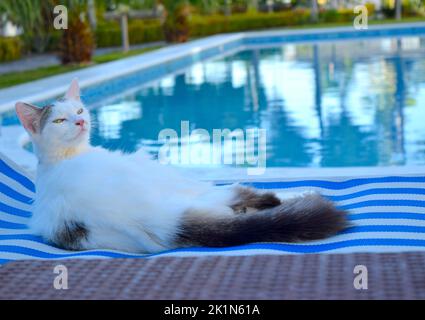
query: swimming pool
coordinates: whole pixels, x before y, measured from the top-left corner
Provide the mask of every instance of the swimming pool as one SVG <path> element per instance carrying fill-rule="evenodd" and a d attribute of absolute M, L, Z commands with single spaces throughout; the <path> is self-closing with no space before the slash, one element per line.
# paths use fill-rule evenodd
<path fill-rule="evenodd" d="M 414 164 L 425 164 L 425 37 L 407 37 L 399 39 L 388 39 L 353 41 L 330 43 L 287 44 L 274 48 L 244 51 L 230 56 L 194 65 L 182 73 L 166 77 L 133 93 L 92 111 L 98 125 L 93 134 L 93 143 L 110 148 L 131 151 L 143 146 L 155 153 L 160 145 L 157 141 L 159 132 L 164 128 L 171 128 L 179 132 L 182 121 L 189 121 L 191 129 L 202 128 L 210 132 L 216 128 L 227 128 L 232 129 L 255 127 L 267 129 L 267 166 L 376 166 Z"/>
<path fill-rule="evenodd" d="M 87 96 L 95 124 L 92 137 L 93 143 L 114 150 L 135 151 L 142 146 L 155 155 L 161 146 L 158 135 L 161 130 L 168 127 L 180 133 L 182 121 L 189 122 L 189 130 L 204 129 L 212 134 L 214 129 L 236 129 L 261 128 L 267 131 L 267 167 L 341 167 L 362 166 L 425 165 L 425 34 L 416 34 L 411 36 L 370 38 L 332 42 L 326 41 L 298 43 L 261 43 L 254 48 L 232 51 L 207 61 L 198 61 L 185 69 L 121 94 L 115 98 L 109 97 L 102 102 L 100 94 L 96 99 Z M 192 148 L 201 150 L 208 147 L 208 142 L 199 140 L 192 144 Z M 3 125 L 15 122 L 6 118 Z"/>

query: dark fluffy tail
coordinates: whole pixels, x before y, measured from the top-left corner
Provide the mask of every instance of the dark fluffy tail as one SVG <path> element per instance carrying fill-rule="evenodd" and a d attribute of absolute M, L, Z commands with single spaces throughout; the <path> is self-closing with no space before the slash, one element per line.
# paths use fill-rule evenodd
<path fill-rule="evenodd" d="M 221 218 L 197 215 L 196 212 L 188 212 L 181 224 L 176 241 L 179 246 L 191 246 L 195 245 L 213 247 L 233 246 L 256 242 L 298 242 L 328 238 L 349 226 L 345 212 L 337 209 L 333 204 L 317 194 L 309 194 L 299 197 L 283 201 L 279 206 L 254 213 L 241 214 L 226 218 Z"/>

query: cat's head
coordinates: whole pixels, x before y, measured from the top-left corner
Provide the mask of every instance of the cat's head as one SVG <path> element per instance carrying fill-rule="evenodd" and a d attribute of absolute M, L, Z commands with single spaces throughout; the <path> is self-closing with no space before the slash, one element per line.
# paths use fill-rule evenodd
<path fill-rule="evenodd" d="M 40 108 L 33 105 L 21 102 L 16 103 L 16 112 L 23 126 L 30 135 L 37 155 L 39 159 L 54 160 L 61 160 L 78 153 L 83 149 L 89 145 L 91 122 L 90 115 L 88 111 L 84 106 L 80 98 L 80 91 L 77 79 L 73 80 L 70 87 L 64 97 L 47 106 Z"/>

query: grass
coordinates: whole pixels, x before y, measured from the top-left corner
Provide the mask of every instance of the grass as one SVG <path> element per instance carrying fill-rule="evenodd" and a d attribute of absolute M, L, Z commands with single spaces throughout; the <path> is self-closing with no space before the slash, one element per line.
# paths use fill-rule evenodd
<path fill-rule="evenodd" d="M 158 49 L 159 47 L 155 47 L 132 50 L 127 53 L 117 52 L 110 53 L 94 57 L 93 60 L 93 64 L 85 65 L 64 66 L 60 65 L 40 68 L 28 71 L 7 73 L 0 76 L 0 89 L 48 77 L 80 69 L 86 68 L 93 65 L 105 63 L 117 60 L 124 58 L 141 54 Z M 369 25 L 376 25 L 392 23 L 404 23 L 425 21 L 424 17 L 406 17 L 401 21 L 397 21 L 393 19 L 379 20 L 373 20 L 369 21 Z M 331 27 L 348 26 L 352 25 L 352 23 L 320 23 L 316 24 L 311 24 L 289 27 L 285 29 L 296 29 L 319 28 Z"/>
<path fill-rule="evenodd" d="M 58 65 L 60 66 L 54 66 L 44 67 L 28 71 L 17 72 L 5 73 L 0 76 L 0 88 L 4 88 L 24 83 L 59 74 L 76 70 L 83 68 L 83 66 L 64 66 Z"/>
<path fill-rule="evenodd" d="M 119 52 L 115 52 L 93 57 L 93 63 L 89 64 L 79 65 L 71 65 L 67 66 L 59 65 L 44 67 L 39 68 L 27 71 L 14 72 L 2 74 L 0 77 L 0 89 L 9 87 L 24 83 L 29 82 L 47 77 L 65 73 L 89 67 L 95 65 L 109 62 L 141 54 L 158 49 L 160 46 L 156 47 L 146 48 L 141 49 L 131 50 L 127 53 Z"/>
<path fill-rule="evenodd" d="M 109 62 L 129 57 L 141 54 L 161 48 L 161 46 L 158 46 L 154 47 L 140 49 L 130 50 L 130 51 L 126 53 L 120 52 L 115 52 L 102 55 L 94 57 L 93 60 L 96 64 L 100 64 Z"/>

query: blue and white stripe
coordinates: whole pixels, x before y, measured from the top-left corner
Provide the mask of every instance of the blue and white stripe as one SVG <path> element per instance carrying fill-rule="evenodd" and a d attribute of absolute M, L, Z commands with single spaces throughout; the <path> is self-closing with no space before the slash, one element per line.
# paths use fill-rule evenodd
<path fill-rule="evenodd" d="M 229 255 L 323 253 L 382 252 L 425 251 L 425 176 L 386 176 L 349 179 L 322 179 L 267 181 L 251 182 L 247 183 L 257 188 L 272 190 L 283 196 L 288 192 L 295 193 L 316 190 L 336 203 L 338 207 L 350 210 L 349 218 L 354 226 L 334 237 L 324 240 L 298 244 L 276 243 L 261 243 L 225 248 L 189 248 L 173 250 L 153 255 L 130 254 L 109 250 L 93 250 L 81 252 L 72 252 L 56 248 L 48 244 L 39 237 L 31 234 L 26 226 L 31 213 L 31 203 L 34 197 L 35 188 L 32 179 L 6 157 L 0 155 L 0 264 L 21 259 L 103 258 L 129 258 L 158 256 Z"/>

